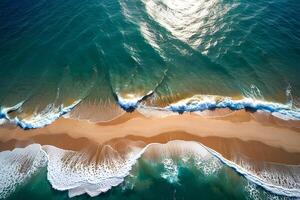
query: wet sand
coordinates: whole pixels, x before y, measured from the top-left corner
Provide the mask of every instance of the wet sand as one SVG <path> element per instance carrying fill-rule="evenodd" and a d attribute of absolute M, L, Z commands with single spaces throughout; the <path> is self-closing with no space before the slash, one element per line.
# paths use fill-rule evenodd
<path fill-rule="evenodd" d="M 211 111 L 203 116 L 188 113 L 180 115 L 175 115 L 162 118 L 154 117 L 145 117 L 138 112 L 126 113 L 110 121 L 95 123 L 91 123 L 87 121 L 63 118 L 56 121 L 52 124 L 43 128 L 25 131 L 19 128 L 8 125 L 0 126 L 0 149 L 1 151 L 25 146 L 32 143 L 47 144 L 59 147 L 64 149 L 79 150 L 98 148 L 103 145 L 111 145 L 118 149 L 122 142 L 123 148 L 130 141 L 142 141 L 141 145 L 152 143 L 165 143 L 172 140 L 176 140 L 197 141 L 217 151 L 227 158 L 231 160 L 238 156 L 245 156 L 254 160 L 265 161 L 289 164 L 300 164 L 300 135 L 299 122 L 295 122 L 279 120 L 269 115 L 242 111 L 231 112 L 225 110 L 218 113 Z"/>

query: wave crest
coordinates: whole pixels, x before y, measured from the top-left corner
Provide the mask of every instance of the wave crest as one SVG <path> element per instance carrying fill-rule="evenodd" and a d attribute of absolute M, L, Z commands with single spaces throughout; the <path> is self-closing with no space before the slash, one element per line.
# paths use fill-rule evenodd
<path fill-rule="evenodd" d="M 46 166 L 47 160 L 46 154 L 44 152 L 41 148 L 41 146 L 37 144 L 27 146 L 26 148 L 17 148 L 12 151 L 6 151 L 0 152 L 0 199 L 4 199 L 8 197 L 13 191 L 14 193 L 15 188 L 23 183 L 27 180 L 33 175 L 41 168 Z"/>
<path fill-rule="evenodd" d="M 230 97 L 225 97 L 210 95 L 196 95 L 192 97 L 187 99 L 185 99 L 180 101 L 172 104 L 164 108 L 167 110 L 180 113 L 187 112 L 203 111 L 208 110 L 222 109 L 227 108 L 233 110 L 239 110 L 243 109 L 251 111 L 261 111 L 269 113 L 278 118 L 285 120 L 300 120 L 300 109 L 293 109 L 288 105 L 277 103 L 264 101 L 251 98 L 245 98 L 236 100 Z"/>
<path fill-rule="evenodd" d="M 254 162 L 244 159 L 229 161 L 213 150 L 197 142 L 176 140 L 164 144 L 152 143 L 142 147 L 133 145 L 126 148 L 126 152 L 117 151 L 113 147 L 106 145 L 92 154 L 85 152 L 79 152 L 61 149 L 53 146 L 47 145 L 41 146 L 37 144 L 33 144 L 21 149 L 16 149 L 12 151 L 5 151 L 0 153 L 0 188 L 1 198 L 5 198 L 14 191 L 15 188 L 29 178 L 42 167 L 47 166 L 47 177 L 53 188 L 62 191 L 68 190 L 69 197 L 77 196 L 86 193 L 91 196 L 96 196 L 122 183 L 125 177 L 129 175 L 132 168 L 140 158 L 154 161 L 150 163 L 163 163 L 164 171 L 159 175 L 163 178 L 167 180 L 172 184 L 180 181 L 178 175 L 179 173 L 176 158 L 182 161 L 185 166 L 193 166 L 202 171 L 204 175 L 209 176 L 215 174 L 224 167 L 229 167 L 244 177 L 249 181 L 257 185 L 274 194 L 292 197 L 300 197 L 300 179 L 299 175 L 300 169 L 300 165 L 282 165 L 264 162 L 262 165 L 258 165 Z"/>
<path fill-rule="evenodd" d="M 77 100 L 70 105 L 68 106 L 61 105 L 57 107 L 53 104 L 49 104 L 44 110 L 29 117 L 24 119 L 21 119 L 17 116 L 13 118 L 9 117 L 9 113 L 12 112 L 19 110 L 22 106 L 24 102 L 19 103 L 14 106 L 10 107 L 3 107 L 0 111 L 0 119 L 1 124 L 8 123 L 14 124 L 26 130 L 29 129 L 41 128 L 45 126 L 50 124 L 62 116 L 68 114 L 75 107 L 81 102 L 81 100 Z"/>

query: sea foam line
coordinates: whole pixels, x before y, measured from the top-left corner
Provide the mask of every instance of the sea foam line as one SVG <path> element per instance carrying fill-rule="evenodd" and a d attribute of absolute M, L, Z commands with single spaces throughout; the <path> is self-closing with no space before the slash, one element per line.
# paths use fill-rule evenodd
<path fill-rule="evenodd" d="M 120 107 L 127 112 L 132 112 L 137 108 L 138 108 L 141 102 L 142 102 L 154 94 L 154 91 L 152 90 L 145 95 L 143 96 L 138 96 L 128 99 L 130 98 L 124 98 L 120 95 L 116 93 L 115 95 L 114 95 L 117 102 Z"/>
<path fill-rule="evenodd" d="M 89 159 L 79 152 L 64 150 L 53 146 L 47 145 L 42 146 L 38 144 L 33 144 L 23 148 L 18 148 L 12 151 L 8 151 L 0 152 L 0 163 L 10 163 L 12 166 L 0 169 L 0 189 L 4 190 L 0 194 L 4 191 L 5 195 L 0 197 L 7 197 L 8 192 L 13 192 L 15 187 L 21 183 L 17 180 L 24 180 L 29 178 L 34 173 L 26 174 L 18 174 L 18 169 L 22 163 L 26 163 L 26 159 L 32 159 L 40 155 L 41 159 L 40 163 L 35 163 L 29 170 L 33 172 L 37 171 L 36 167 L 47 166 L 47 177 L 53 188 L 60 191 L 68 190 L 69 197 L 77 196 L 86 193 L 91 196 L 96 196 L 107 191 L 123 182 L 125 177 L 128 176 L 132 168 L 145 152 L 151 147 L 160 149 L 155 145 L 164 146 L 168 149 L 168 145 L 172 145 L 185 150 L 195 152 L 200 158 L 205 160 L 209 156 L 214 157 L 220 161 L 226 166 L 231 168 L 251 182 L 274 194 L 299 198 L 300 194 L 299 188 L 289 188 L 279 185 L 275 185 L 264 180 L 250 171 L 245 169 L 237 164 L 224 158 L 221 154 L 207 147 L 200 143 L 193 141 L 174 140 L 165 144 L 155 143 L 151 143 L 142 148 L 133 149 L 125 158 L 113 156 L 112 158 L 100 164 L 87 162 Z M 109 155 L 116 155 L 111 147 Z M 43 157 L 47 157 L 46 166 L 44 161 Z M 10 183 L 8 188 L 4 183 Z M 15 174 L 12 176 L 5 176 L 8 174 Z M 296 165 L 297 169 L 300 166 Z"/>
<path fill-rule="evenodd" d="M 164 107 L 164 109 L 171 111 L 180 113 L 181 114 L 185 112 L 192 112 L 209 110 L 222 109 L 227 108 L 231 110 L 239 110 L 243 109 L 253 111 L 261 111 L 269 113 L 278 118 L 285 120 L 300 120 L 300 109 L 294 109 L 287 105 L 282 104 L 278 103 L 264 101 L 251 98 L 246 98 L 236 100 L 229 97 L 223 97 L 211 95 L 197 95 L 190 98 L 182 100 L 176 103 L 171 104 L 168 106 Z"/>
<path fill-rule="evenodd" d="M 217 158 L 223 163 L 227 166 L 231 168 L 244 177 L 251 182 L 255 184 L 260 186 L 266 190 L 274 194 L 290 197 L 293 197 L 300 198 L 300 189 L 298 188 L 288 188 L 281 186 L 272 184 L 265 181 L 259 177 L 240 166 L 233 162 L 225 158 L 219 153 L 210 148 L 203 145 L 204 144 L 199 143 L 199 145 L 200 145 Z"/>
<path fill-rule="evenodd" d="M 264 101 L 253 98 L 245 97 L 241 99 L 234 99 L 230 97 L 226 97 L 214 95 L 196 95 L 186 99 L 181 100 L 175 103 L 173 103 L 165 107 L 153 107 L 143 104 L 143 101 L 151 97 L 155 92 L 151 91 L 144 96 L 130 99 L 123 98 L 117 94 L 116 97 L 118 103 L 125 111 L 130 112 L 140 108 L 151 109 L 164 112 L 169 111 L 181 114 L 185 112 L 193 112 L 210 110 L 221 109 L 240 110 L 244 109 L 253 112 L 260 111 L 272 114 L 274 116 L 283 120 L 300 120 L 300 108 L 292 108 L 291 104 L 284 105 L 286 104 Z"/>
<path fill-rule="evenodd" d="M 13 118 L 10 118 L 9 113 L 20 109 L 25 101 L 19 103 L 14 106 L 10 107 L 5 107 L 1 108 L 0 113 L 0 124 L 9 123 L 14 124 L 25 130 L 39 128 L 41 128 L 45 126 L 50 124 L 62 116 L 70 112 L 74 108 L 81 102 L 81 99 L 74 102 L 70 105 L 66 107 L 62 104 L 56 108 L 54 104 L 49 104 L 44 110 L 39 113 L 35 114 L 29 118 L 25 119 L 19 119 L 17 116 Z"/>
<path fill-rule="evenodd" d="M 252 172 L 233 162 L 225 158 L 219 153 L 212 149 L 198 142 L 193 141 L 173 140 L 171 141 L 170 141 L 165 144 L 155 143 L 150 143 L 153 145 L 148 145 L 144 148 L 148 148 L 154 145 L 166 145 L 178 142 L 180 142 L 174 145 L 179 148 L 181 143 L 184 143 L 184 145 L 187 145 L 186 149 L 193 149 L 194 152 L 201 155 L 201 159 L 205 159 L 207 154 L 217 159 L 226 166 L 230 167 L 232 169 L 239 174 L 244 177 L 249 181 L 253 183 L 274 194 L 283 196 L 300 198 L 300 189 L 298 188 L 290 188 L 279 185 L 276 185 L 271 183 L 264 180 L 260 177 Z M 299 171 L 300 170 L 300 166 L 298 165 L 290 165 L 296 167 Z M 143 151 L 146 152 L 146 149 Z M 299 185 L 298 181 L 297 184 Z"/>
<path fill-rule="evenodd" d="M 248 110 L 254 112 L 260 111 L 268 113 L 282 120 L 300 120 L 300 108 L 292 108 L 290 104 L 288 105 L 260 100 L 252 98 L 233 99 L 230 97 L 226 97 L 211 95 L 196 95 L 190 98 L 184 99 L 175 103 L 173 103 L 165 107 L 154 107 L 146 105 L 143 102 L 154 94 L 154 91 L 149 91 L 145 96 L 141 96 L 130 99 L 123 98 L 119 95 L 115 95 L 116 100 L 121 108 L 128 112 L 132 112 L 136 109 L 146 109 L 147 112 L 154 111 L 159 115 L 168 112 L 177 113 L 181 114 L 185 112 L 192 112 L 221 109 L 240 110 Z M 56 107 L 52 104 L 51 104 L 41 112 L 34 115 L 28 119 L 10 118 L 8 114 L 21 108 L 24 102 L 21 102 L 11 107 L 3 107 L 0 111 L 0 124 L 6 123 L 8 122 L 16 125 L 26 130 L 29 129 L 41 128 L 50 124 L 62 116 L 68 113 L 82 101 L 81 98 L 65 108 L 63 105 Z"/>
<path fill-rule="evenodd" d="M 47 156 L 45 152 L 41 149 L 41 145 L 37 144 L 31 144 L 24 148 L 16 148 L 11 151 L 6 151 L 0 152 L 0 199 L 6 199 L 9 195 L 15 191 L 16 187 L 22 184 L 26 181 L 41 169 L 41 168 L 46 167 L 47 163 Z"/>

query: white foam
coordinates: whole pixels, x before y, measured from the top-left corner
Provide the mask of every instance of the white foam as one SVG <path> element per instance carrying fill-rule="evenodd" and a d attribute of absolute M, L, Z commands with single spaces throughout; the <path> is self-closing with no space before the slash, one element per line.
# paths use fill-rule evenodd
<path fill-rule="evenodd" d="M 145 157 L 150 150 L 151 154 L 155 153 L 167 162 L 166 168 L 168 173 L 163 174 L 165 178 L 172 181 L 176 179 L 178 172 L 174 175 L 175 164 L 169 161 L 173 154 L 178 155 L 182 158 L 183 162 L 188 162 L 189 158 L 195 160 L 196 167 L 204 172 L 205 175 L 211 175 L 217 172 L 225 165 L 230 167 L 243 176 L 249 181 L 264 188 L 265 190 L 278 195 L 282 195 L 290 197 L 300 197 L 300 165 L 282 165 L 264 162 L 261 168 L 259 168 L 246 159 L 233 162 L 226 159 L 220 154 L 213 150 L 199 143 L 191 141 L 186 141 L 174 140 L 176 141 L 171 141 L 166 144 L 154 144 L 148 147 L 148 148 L 145 152 Z"/>
<path fill-rule="evenodd" d="M 17 186 L 23 183 L 27 180 L 42 167 L 46 166 L 47 160 L 46 154 L 41 150 L 41 146 L 37 144 L 33 144 L 21 149 L 17 148 L 12 151 L 6 151 L 0 152 L 0 198 L 6 198 L 15 190 Z"/>
<path fill-rule="evenodd" d="M 241 166 L 232 161 L 228 160 L 223 157 L 217 152 L 201 144 L 200 145 L 206 149 L 213 155 L 226 165 L 230 167 L 243 176 L 248 180 L 253 183 L 262 187 L 266 190 L 270 192 L 278 195 L 282 195 L 290 197 L 300 197 L 299 177 L 300 169 L 299 165 L 290 166 L 284 165 L 280 165 L 281 167 L 286 168 L 286 171 L 280 171 L 272 172 L 272 168 L 269 168 L 273 165 L 270 163 L 266 164 L 262 172 L 258 173 L 255 170 L 257 169 L 249 168 L 247 169 L 246 165 Z M 293 173 L 291 174 L 286 174 L 287 170 Z M 283 182 L 279 180 L 283 178 Z"/>
<path fill-rule="evenodd" d="M 254 184 L 250 182 L 248 182 L 245 188 L 246 190 L 249 194 L 250 198 L 256 200 L 260 200 L 259 191 L 257 190 L 257 186 Z"/>
<path fill-rule="evenodd" d="M 163 109 L 155 107 L 152 107 L 141 105 L 135 109 L 144 116 L 150 118 L 164 118 L 170 116 L 178 115 L 178 113 L 170 111 L 170 110 Z"/>
<path fill-rule="evenodd" d="M 12 151 L 5 151 L 0 153 L 0 190 L 1 198 L 5 198 L 15 189 L 17 185 L 22 183 L 34 174 L 39 168 L 45 166 L 48 162 L 47 169 L 47 177 L 53 188 L 62 191 L 68 191 L 69 197 L 77 196 L 86 193 L 91 196 L 96 196 L 107 191 L 123 182 L 125 177 L 128 176 L 132 167 L 142 155 L 144 160 L 156 154 L 155 159 L 160 159 L 166 170 L 160 175 L 171 183 L 175 183 L 179 181 L 178 177 L 179 173 L 175 158 L 180 159 L 183 163 L 187 163 L 192 159 L 198 168 L 206 175 L 211 175 L 215 174 L 223 167 L 222 163 L 233 169 L 251 182 L 262 187 L 266 190 L 276 194 L 292 197 L 300 197 L 300 165 L 281 165 L 270 163 L 263 163 L 262 168 L 253 167 L 250 162 L 244 159 L 233 161 L 229 161 L 213 150 L 197 142 L 176 140 L 163 144 L 154 143 L 146 145 L 144 148 L 136 147 L 130 147 L 128 153 L 120 154 L 108 145 L 104 146 L 100 152 L 97 151 L 101 158 L 100 160 L 87 153 L 65 150 L 49 145 L 42 146 L 34 144 L 22 149 L 16 149 Z"/>
<path fill-rule="evenodd" d="M 149 91 L 145 96 L 131 96 L 131 98 L 125 98 L 119 95 L 117 97 L 119 106 L 129 113 L 136 110 L 147 117 L 165 117 L 178 114 L 176 113 L 195 112 L 201 115 L 201 113 L 210 110 L 227 108 L 232 110 L 249 109 L 253 111 L 264 112 L 269 113 L 278 118 L 285 120 L 300 120 L 300 108 L 291 107 L 291 105 L 265 101 L 252 98 L 232 99 L 231 97 L 227 97 L 211 95 L 197 95 L 171 104 L 165 107 L 153 107 L 142 104 L 144 100 L 153 94 L 153 91 Z M 82 100 L 78 100 L 67 106 L 61 105 L 57 107 L 53 104 L 50 104 L 42 111 L 26 118 L 20 119 L 17 117 L 10 119 L 9 112 L 21 109 L 23 102 L 11 107 L 2 107 L 0 113 L 0 124 L 11 123 L 16 125 L 24 129 L 29 129 L 40 128 L 50 124 L 62 116 L 65 116 L 73 110 Z"/>
<path fill-rule="evenodd" d="M 122 109 L 123 108 L 125 111 L 129 111 L 130 112 L 134 110 L 138 107 L 141 102 L 142 101 L 149 96 L 153 94 L 153 91 L 151 90 L 143 96 L 132 94 L 126 94 L 126 97 L 123 96 L 117 93 L 117 95 L 116 93 L 118 103 Z"/>
<path fill-rule="evenodd" d="M 72 197 L 86 193 L 92 196 L 96 196 L 111 189 L 111 187 L 119 185 L 129 173 L 133 165 L 143 152 L 143 150 L 139 148 L 132 152 L 124 156 L 119 155 L 119 153 L 109 146 L 106 146 L 100 151 L 105 152 L 104 159 L 99 162 L 91 159 L 89 154 L 63 150 L 52 146 L 43 146 L 48 155 L 49 160 L 48 167 L 48 178 L 53 188 L 64 191 L 65 190 L 69 190 L 69 197 Z"/>
<path fill-rule="evenodd" d="M 201 147 L 198 143 L 178 140 L 174 140 L 176 141 L 171 141 L 165 144 L 154 144 L 148 147 L 143 156 L 143 158 L 154 154 L 156 159 L 158 158 L 158 163 L 163 163 L 165 170 L 161 174 L 162 178 L 166 179 L 171 183 L 175 183 L 179 181 L 178 177 L 179 173 L 178 167 L 175 159 L 180 159 L 185 165 L 189 165 L 191 160 L 197 169 L 202 171 L 206 176 L 211 175 L 217 172 L 222 166 L 221 162 L 212 155 L 205 149 Z"/>
<path fill-rule="evenodd" d="M 171 183 L 178 183 L 179 179 L 178 178 L 178 167 L 176 163 L 170 158 L 165 158 L 162 162 L 164 166 L 165 171 L 161 173 L 161 177 L 167 180 Z"/>
<path fill-rule="evenodd" d="M 33 115 L 23 119 L 17 118 L 19 117 L 10 118 L 8 114 L 8 112 L 20 109 L 23 104 L 23 102 L 20 103 L 12 107 L 6 107 L 2 108 L 0 115 L 1 124 L 6 123 L 11 123 L 16 125 L 24 129 L 29 129 L 40 128 L 50 124 L 55 121 L 55 120 L 68 113 L 76 106 L 81 102 L 81 100 L 77 100 L 70 105 L 68 106 L 64 106 L 63 104 L 59 106 L 55 106 L 54 104 L 49 104 L 45 109 L 38 113 L 33 114 Z"/>
<path fill-rule="evenodd" d="M 9 107 L 2 107 L 1 109 L 1 113 L 7 117 L 9 112 L 17 110 L 23 105 L 24 101 L 21 102 L 13 106 Z"/>
<path fill-rule="evenodd" d="M 179 113 L 188 112 L 204 111 L 209 110 L 217 109 L 228 108 L 232 110 L 249 109 L 256 111 L 261 111 L 265 112 L 270 113 L 274 116 L 284 120 L 300 120 L 300 109 L 296 108 L 292 108 L 288 105 L 277 103 L 264 101 L 251 98 L 244 98 L 236 100 L 229 97 L 224 97 L 212 95 L 196 95 L 194 96 L 177 102 L 165 107 L 164 109 Z"/>
<path fill-rule="evenodd" d="M 236 159 L 235 158 L 234 163 L 241 167 L 246 171 L 258 177 L 265 182 L 269 183 L 275 186 L 280 186 L 291 189 L 296 188 L 300 189 L 300 166 L 290 165 L 280 165 L 280 164 L 264 162 L 262 165 L 262 163 L 258 163 L 256 164 L 246 158 L 241 158 L 243 159 Z"/>

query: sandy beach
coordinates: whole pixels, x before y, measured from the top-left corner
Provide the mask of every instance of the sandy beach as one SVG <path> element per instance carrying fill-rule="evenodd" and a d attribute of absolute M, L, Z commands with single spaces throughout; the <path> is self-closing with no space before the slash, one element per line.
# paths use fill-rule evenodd
<path fill-rule="evenodd" d="M 40 129 L 34 129 L 25 131 L 11 125 L 1 126 L 0 131 L 1 151 L 25 146 L 32 143 L 47 144 L 70 150 L 82 150 L 94 147 L 98 148 L 103 145 L 111 145 L 118 149 L 118 144 L 126 145 L 130 141 L 140 141 L 144 144 L 155 143 L 165 143 L 172 140 L 197 141 L 219 152 L 225 157 L 229 159 L 233 159 L 238 155 L 243 155 L 255 160 L 291 164 L 300 164 L 300 135 L 299 122 L 285 121 L 277 119 L 269 115 L 260 113 L 253 113 L 242 111 L 231 112 L 226 111 L 219 111 L 218 115 L 214 111 L 201 116 L 196 114 L 188 113 L 180 115 L 175 115 L 161 118 L 155 117 L 146 117 L 136 111 L 132 113 L 126 113 L 113 120 L 106 122 L 92 123 L 84 120 L 80 120 L 65 118 L 61 118 L 50 125 Z"/>

